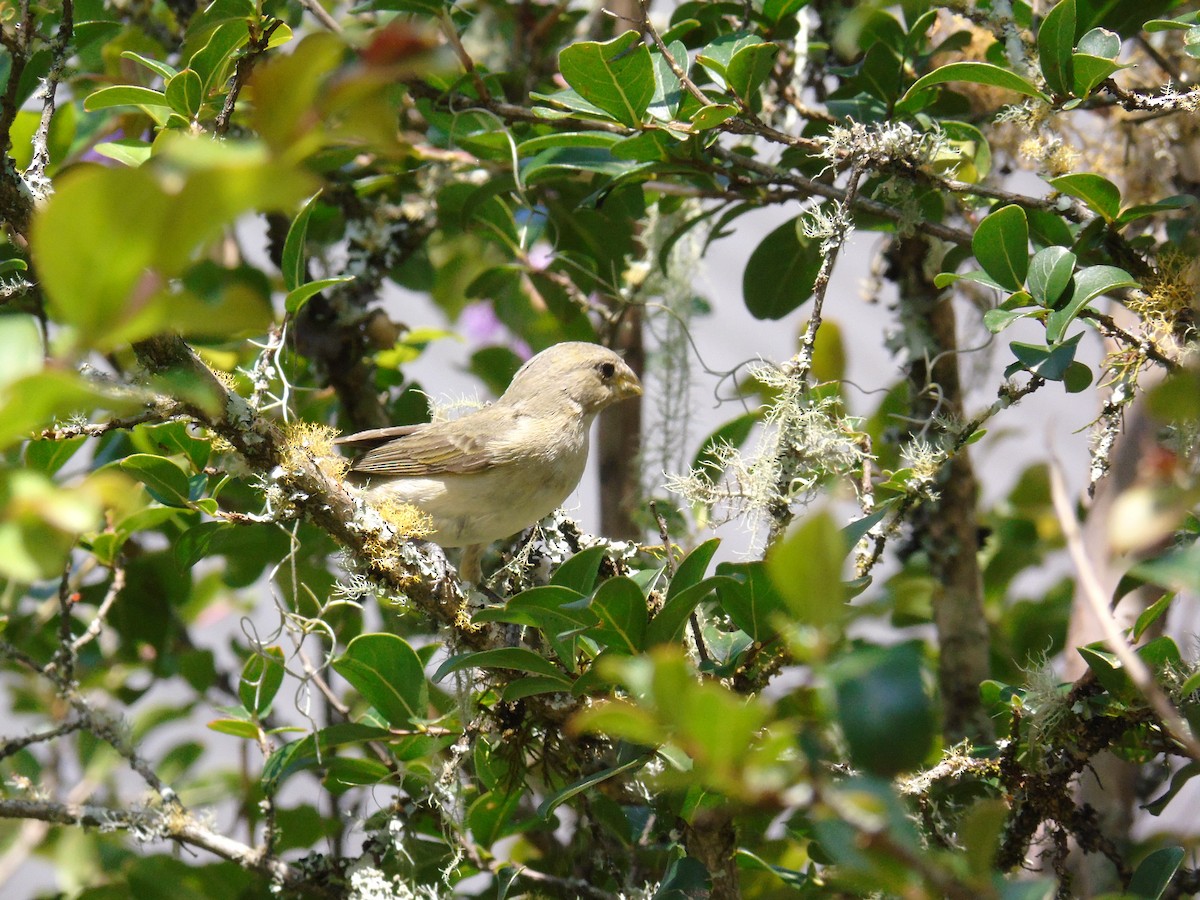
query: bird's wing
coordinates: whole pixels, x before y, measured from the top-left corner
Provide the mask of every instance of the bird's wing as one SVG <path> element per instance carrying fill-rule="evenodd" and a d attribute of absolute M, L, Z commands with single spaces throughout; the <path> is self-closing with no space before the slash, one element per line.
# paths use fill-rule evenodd
<path fill-rule="evenodd" d="M 414 476 L 476 472 L 510 461 L 511 455 L 507 450 L 508 439 L 512 433 L 516 417 L 512 411 L 501 407 L 492 406 L 452 421 L 378 429 L 349 436 L 338 441 L 347 444 L 366 444 L 386 441 L 354 460 L 351 466 L 351 473 Z"/>

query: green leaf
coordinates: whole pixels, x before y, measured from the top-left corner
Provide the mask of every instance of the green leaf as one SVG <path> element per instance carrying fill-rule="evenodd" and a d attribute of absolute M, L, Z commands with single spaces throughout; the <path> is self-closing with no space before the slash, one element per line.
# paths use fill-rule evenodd
<path fill-rule="evenodd" d="M 96 153 L 121 163 L 132 168 L 136 168 L 144 163 L 150 158 L 152 145 L 145 141 L 134 139 L 119 139 L 115 141 L 98 143 L 92 148 Z"/>
<path fill-rule="evenodd" d="M 1054 246 L 1038 251 L 1031 260 L 1028 275 L 1029 292 L 1040 305 L 1048 308 L 1053 306 L 1071 282 L 1076 260 L 1075 254 L 1062 247 Z"/>
<path fill-rule="evenodd" d="M 716 583 L 719 602 L 736 625 L 757 641 L 767 641 L 778 633 L 777 621 L 788 617 L 789 606 L 777 589 L 768 572 L 766 563 L 762 560 L 743 563 L 723 563 L 717 566 L 717 576 L 727 576 Z"/>
<path fill-rule="evenodd" d="M 583 595 L 589 594 L 594 588 L 598 575 L 600 565 L 605 555 L 605 548 L 601 546 L 593 546 L 575 554 L 563 563 L 551 577 L 551 584 L 569 589 Z"/>
<path fill-rule="evenodd" d="M 638 31 L 628 31 L 610 41 L 602 43 L 586 41 L 573 44 L 562 51 L 559 57 L 560 72 L 566 81 L 579 95 L 623 124 L 633 127 L 641 124 L 655 92 L 654 67 L 648 50 Z"/>
<path fill-rule="evenodd" d="M 24 458 L 26 466 L 50 475 L 58 471 L 83 445 L 87 439 L 82 436 L 73 438 L 58 440 L 32 440 L 26 445 Z"/>
<path fill-rule="evenodd" d="M 293 316 L 297 314 L 310 299 L 326 289 L 342 284 L 348 283 L 354 280 L 354 276 L 339 276 L 314 281 L 300 286 L 292 290 L 287 294 L 284 305 L 286 313 Z"/>
<path fill-rule="evenodd" d="M 655 78 L 655 91 L 648 108 L 649 113 L 656 119 L 666 122 L 672 121 L 678 113 L 683 95 L 681 83 L 662 53 L 656 52 L 652 54 Z M 683 42 L 676 41 L 666 47 L 674 61 L 685 71 L 688 64 L 687 50 Z"/>
<path fill-rule="evenodd" d="M 704 106 L 691 115 L 690 121 L 696 131 L 703 131 L 715 128 L 739 113 L 737 105 L 725 103 L 718 103 Z"/>
<path fill-rule="evenodd" d="M 286 744 L 270 756 L 263 765 L 262 781 L 267 790 L 274 790 L 283 779 L 289 775 L 331 761 L 333 749 L 339 746 L 391 738 L 391 733 L 387 729 L 355 723 L 340 723 L 323 729 L 303 739 Z"/>
<path fill-rule="evenodd" d="M 654 753 L 641 753 L 620 764 L 600 771 L 580 779 L 543 801 L 537 811 L 539 818 L 547 821 L 556 808 L 572 798 L 603 782 L 643 766 L 653 758 Z"/>
<path fill-rule="evenodd" d="M 1078 652 L 1099 682 L 1109 694 L 1118 699 L 1131 699 L 1137 693 L 1122 663 L 1117 656 L 1104 648 L 1102 643 L 1077 648 Z"/>
<path fill-rule="evenodd" d="M 177 74 L 177 70 L 168 64 L 150 58 L 129 50 L 121 52 L 121 58 L 131 60 L 140 64 L 159 75 L 167 83 L 173 76 Z"/>
<path fill-rule="evenodd" d="M 121 469 L 143 483 L 154 499 L 166 506 L 179 507 L 187 507 L 190 503 L 190 486 L 187 474 L 172 461 L 163 457 L 151 454 L 134 454 L 123 459 L 119 464 Z"/>
<path fill-rule="evenodd" d="M 1074 45 L 1076 14 L 1075 0 L 1060 0 L 1046 15 L 1037 33 L 1037 43 L 1040 65 L 1047 84 L 1057 95 L 1069 95 L 1074 88 L 1072 54 Z"/>
<path fill-rule="evenodd" d="M 85 111 L 94 111 L 121 106 L 158 107 L 171 108 L 164 93 L 146 88 L 128 85 L 117 85 L 99 89 L 88 96 L 83 103 Z"/>
<path fill-rule="evenodd" d="M 1149 900 L 1157 900 L 1163 895 L 1175 873 L 1184 859 L 1185 851 L 1183 847 L 1173 846 L 1162 848 L 1152 852 L 1139 864 L 1130 881 L 1127 891 L 1128 895 Z"/>
<path fill-rule="evenodd" d="M 1120 191 L 1110 180 L 1093 173 L 1074 173 L 1049 179 L 1049 183 L 1058 191 L 1081 200 L 1090 208 L 1110 223 L 1116 219 L 1120 208 Z"/>
<path fill-rule="evenodd" d="M 767 558 L 767 567 L 774 584 L 787 603 L 794 621 L 815 626 L 830 625 L 843 619 L 846 613 L 844 585 L 841 576 L 841 567 L 849 549 L 840 530 L 828 513 L 823 511 L 805 519 L 799 527 L 782 542 L 773 547 Z"/>
<path fill-rule="evenodd" d="M 615 577 L 602 583 L 589 602 L 589 609 L 599 618 L 600 626 L 590 631 L 588 635 L 608 647 L 624 653 L 633 654 L 643 649 L 648 619 L 646 600 L 637 584 L 627 577 Z"/>
<path fill-rule="evenodd" d="M 220 534 L 231 530 L 235 527 L 231 523 L 218 521 L 204 521 L 191 526 L 174 540 L 173 554 L 176 563 L 180 569 L 189 569 L 208 554 L 212 541 Z"/>
<path fill-rule="evenodd" d="M 1141 639 L 1146 630 L 1158 620 L 1169 608 L 1176 596 L 1175 592 L 1166 592 L 1153 603 L 1144 609 L 1137 617 L 1132 633 L 1132 640 L 1136 642 Z"/>
<path fill-rule="evenodd" d="M 525 648 L 513 647 L 466 653 L 451 657 L 444 662 L 433 675 L 433 682 L 440 682 L 449 674 L 469 668 L 492 668 L 517 670 L 559 679 L 566 689 L 570 690 L 572 682 L 553 662 L 538 654 Z"/>
<path fill-rule="evenodd" d="M 712 538 L 697 547 L 687 554 L 679 563 L 668 587 L 666 598 L 668 601 L 678 594 L 702 581 L 708 566 L 720 544 L 720 538 Z"/>
<path fill-rule="evenodd" d="M 1028 370 L 1050 381 L 1062 381 L 1073 362 L 1079 341 L 1082 336 L 1082 332 L 1071 339 L 1054 346 L 1037 345 L 1011 341 L 1009 347 L 1018 361 L 1020 367 Z"/>
<path fill-rule="evenodd" d="M 1028 224 L 1024 210 L 1016 205 L 1009 205 L 991 213 L 981 221 L 972 239 L 972 251 L 985 272 L 1006 289 L 1012 291 L 1020 290 L 1024 283 L 1029 265 L 1028 243 L 1029 239 Z"/>
<path fill-rule="evenodd" d="M 307 280 L 305 253 L 305 241 L 309 222 L 321 192 L 317 192 L 307 199 L 290 226 L 286 236 L 281 257 L 281 269 L 285 289 L 290 292 L 302 286 Z"/>
<path fill-rule="evenodd" d="M 351 641 L 344 654 L 333 661 L 332 668 L 355 688 L 372 707 L 394 728 L 406 728 L 426 718 L 428 705 L 428 687 L 420 658 L 410 645 L 397 635 L 381 633 L 359 635 Z"/>
<path fill-rule="evenodd" d="M 711 577 L 702 580 L 680 591 L 669 593 L 669 598 L 651 620 L 646 631 L 646 646 L 652 646 L 677 642 L 693 610 L 716 590 L 717 585 L 723 581 L 723 577 Z"/>
<path fill-rule="evenodd" d="M 1080 38 L 1076 50 L 1080 53 L 1102 58 L 1115 59 L 1120 52 L 1121 44 L 1121 37 L 1114 32 L 1101 27 L 1097 27 L 1090 30 Z"/>
<path fill-rule="evenodd" d="M 1137 564 L 1130 572 L 1148 581 L 1178 591 L 1200 592 L 1200 542 L 1170 550 L 1158 558 Z"/>
<path fill-rule="evenodd" d="M 1074 92 L 1077 97 L 1087 98 L 1097 86 L 1116 71 L 1126 67 L 1105 58 L 1076 52 L 1073 56 L 1074 78 Z"/>
<path fill-rule="evenodd" d="M 166 84 L 165 97 L 168 104 L 173 110 L 185 118 L 191 120 L 198 116 L 203 102 L 203 89 L 199 75 L 191 69 L 185 69 L 169 79 Z"/>
<path fill-rule="evenodd" d="M 1061 340 L 1066 328 L 1093 299 L 1107 292 L 1123 288 L 1136 288 L 1140 285 L 1124 270 L 1111 266 L 1090 266 L 1076 273 L 1073 280 L 1074 288 L 1067 303 L 1060 308 L 1053 310 L 1047 318 L 1046 327 L 1047 341 L 1052 344 Z"/>
<path fill-rule="evenodd" d="M 269 712 L 274 698 L 282 684 L 285 670 L 282 650 L 276 646 L 270 646 L 261 649 L 250 656 L 243 667 L 238 689 L 240 699 L 244 708 L 256 718 L 261 718 Z"/>
<path fill-rule="evenodd" d="M 822 263 L 818 242 L 803 238 L 797 232 L 799 216 L 777 227 L 764 238 L 750 255 L 743 274 L 742 285 L 744 304 L 756 319 L 778 320 L 795 310 L 811 296 L 814 284 Z"/>
<path fill-rule="evenodd" d="M 771 72 L 780 48 L 772 43 L 757 43 L 739 49 L 733 56 L 729 63 L 725 78 L 730 88 L 739 98 L 748 103 Z"/>
<path fill-rule="evenodd" d="M 252 722 L 240 719 L 223 718 L 209 721 L 206 727 L 215 732 L 230 735 L 238 738 L 257 741 L 259 737 L 259 727 Z"/>
<path fill-rule="evenodd" d="M 1031 82 L 1011 71 L 989 63 L 979 62 L 958 62 L 942 66 L 920 78 L 909 88 L 902 99 L 907 99 L 919 91 L 936 85 L 954 82 L 970 82 L 1008 89 L 1023 95 L 1038 98 L 1049 102 L 1049 98 L 1035 87 Z"/>
<path fill-rule="evenodd" d="M 1137 204 L 1126 209 L 1117 217 L 1116 224 L 1122 226 L 1132 221 L 1162 212 L 1166 212 L 1193 207 L 1197 204 L 1196 198 L 1190 195 L 1174 195 L 1149 204 Z"/>
<path fill-rule="evenodd" d="M 888 647 L 869 646 L 857 649 L 836 660 L 830 668 L 829 675 L 835 692 L 838 720 L 848 743 L 853 764 L 874 774 L 889 777 L 915 768 L 923 762 L 933 742 L 936 718 L 933 705 L 926 691 L 918 645 L 907 643 Z"/>

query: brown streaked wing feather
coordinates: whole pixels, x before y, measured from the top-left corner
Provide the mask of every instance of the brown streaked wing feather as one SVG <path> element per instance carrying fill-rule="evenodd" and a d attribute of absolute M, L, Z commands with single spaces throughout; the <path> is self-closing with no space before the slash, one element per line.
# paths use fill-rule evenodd
<path fill-rule="evenodd" d="M 450 473 L 459 474 L 477 472 L 505 461 L 503 454 L 497 452 L 511 429 L 513 413 L 496 407 L 490 407 L 454 421 L 403 427 L 401 435 L 367 452 L 352 463 L 351 473 L 422 476 Z M 378 435 L 367 431 L 361 442 L 376 440 Z M 352 435 L 352 443 L 360 436 Z M 382 433 L 391 429 L 377 429 Z"/>

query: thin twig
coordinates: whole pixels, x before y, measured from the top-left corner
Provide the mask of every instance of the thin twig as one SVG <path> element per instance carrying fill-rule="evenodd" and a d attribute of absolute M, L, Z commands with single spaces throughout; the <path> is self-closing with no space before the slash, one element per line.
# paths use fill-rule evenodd
<path fill-rule="evenodd" d="M 1068 498 L 1060 463 L 1052 457 L 1050 468 L 1051 497 L 1066 543 L 1069 554 L 1076 568 L 1083 597 L 1101 628 L 1106 645 L 1117 656 L 1134 686 L 1159 718 L 1163 726 L 1173 739 L 1180 743 L 1193 760 L 1200 762 L 1200 746 L 1188 725 L 1155 680 L 1153 674 L 1127 641 L 1110 610 L 1108 599 L 1087 553 L 1079 525 Z"/>
<path fill-rule="evenodd" d="M 54 824 L 107 830 L 128 830 L 208 851 L 221 858 L 262 874 L 284 885 L 299 886 L 307 881 L 303 872 L 285 861 L 213 831 L 197 822 L 190 814 L 152 808 L 122 809 L 91 804 L 76 804 L 37 800 L 0 799 L 0 819 L 39 820 Z"/>
<path fill-rule="evenodd" d="M 39 195 L 45 193 L 50 186 L 45 179 L 45 170 L 49 163 L 49 133 L 56 106 L 56 95 L 58 86 L 69 55 L 68 51 L 73 35 L 74 13 L 74 0 L 63 0 L 59 27 L 50 48 L 51 64 L 42 85 L 44 95 L 40 120 L 32 142 L 33 151 L 30 163 L 24 173 L 25 180 Z"/>

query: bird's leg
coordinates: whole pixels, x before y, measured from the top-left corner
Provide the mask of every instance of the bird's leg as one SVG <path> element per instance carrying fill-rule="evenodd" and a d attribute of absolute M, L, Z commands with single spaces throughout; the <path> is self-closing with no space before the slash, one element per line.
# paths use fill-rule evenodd
<path fill-rule="evenodd" d="M 477 587 L 482 585 L 482 574 L 481 563 L 482 555 L 486 545 L 482 544 L 467 545 L 463 550 L 459 565 L 459 575 L 461 579 Z"/>

